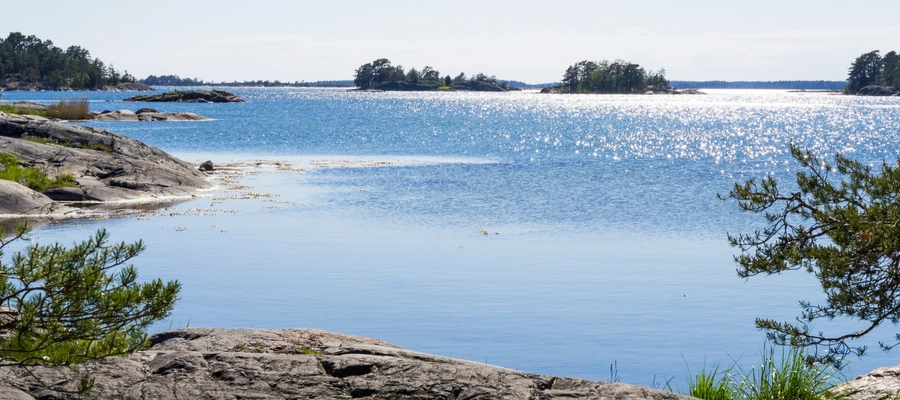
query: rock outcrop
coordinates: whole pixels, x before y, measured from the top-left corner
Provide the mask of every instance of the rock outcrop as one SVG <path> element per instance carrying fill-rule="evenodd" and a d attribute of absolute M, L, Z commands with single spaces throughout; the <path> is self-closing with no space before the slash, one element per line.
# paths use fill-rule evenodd
<path fill-rule="evenodd" d="M 875 400 L 900 398 L 900 366 L 880 368 L 830 389 L 832 392 L 840 396 L 839 398 L 847 400 Z"/>
<path fill-rule="evenodd" d="M 23 167 L 35 167 L 54 177 L 63 173 L 72 174 L 76 179 L 77 187 L 48 190 L 42 193 L 51 199 L 61 201 L 115 201 L 160 198 L 166 196 L 190 196 L 199 190 L 213 187 L 206 175 L 190 164 L 180 160 L 158 149 L 128 137 L 105 130 L 54 122 L 36 120 L 0 113 L 0 151 L 15 155 Z M 10 200 L 6 199 L 0 208 L 10 209 Z"/>
<path fill-rule="evenodd" d="M 18 399 L 79 399 L 88 397 L 110 399 L 366 399 L 566 399 L 579 398 L 602 399 L 690 399 L 674 393 L 625 384 L 536 375 L 478 363 L 442 357 L 403 349 L 382 341 L 309 329 L 279 331 L 258 329 L 214 329 L 193 328 L 153 335 L 151 348 L 123 358 L 113 357 L 83 365 L 79 371 L 66 368 L 32 367 L 27 371 L 20 367 L 0 367 L 0 395 Z M 83 375 L 89 375 L 96 379 L 94 391 L 83 397 L 63 390 L 73 390 Z"/>
<path fill-rule="evenodd" d="M 18 183 L 4 180 L 0 180 L 0 215 L 24 215 L 28 216 L 61 214 L 69 210 L 69 208 L 59 204 L 45 195 L 34 191 Z"/>
<path fill-rule="evenodd" d="M 142 95 L 130 97 L 123 100 L 124 101 L 149 102 L 181 102 L 204 103 L 244 103 L 243 99 L 231 93 L 217 90 L 203 91 L 196 90 L 182 91 L 177 91 L 168 92 L 156 95 Z"/>
<path fill-rule="evenodd" d="M 863 96 L 880 96 L 884 97 L 891 96 L 900 96 L 900 87 L 894 87 L 873 85 L 869 85 L 864 87 L 857 92 L 856 95 Z"/>
<path fill-rule="evenodd" d="M 128 110 L 122 110 L 112 111 L 108 110 L 101 112 L 90 112 L 92 120 L 101 121 L 197 121 L 208 120 L 208 118 L 202 116 L 194 113 L 184 112 L 160 112 L 154 109 L 147 108 L 143 108 L 135 112 Z"/>

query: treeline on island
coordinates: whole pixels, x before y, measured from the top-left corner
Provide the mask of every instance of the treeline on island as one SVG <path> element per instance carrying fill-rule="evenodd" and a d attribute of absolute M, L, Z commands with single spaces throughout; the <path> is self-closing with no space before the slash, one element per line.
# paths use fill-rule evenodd
<path fill-rule="evenodd" d="M 51 40 L 42 40 L 33 35 L 26 36 L 18 32 L 13 32 L 5 39 L 0 39 L 0 82 L 5 89 L 64 89 L 93 90 L 118 85 L 125 82 L 134 82 L 135 78 L 126 71 L 122 73 L 115 69 L 112 64 L 107 65 L 98 58 L 92 58 L 89 51 L 79 46 L 71 46 L 64 50 L 55 46 Z"/>
<path fill-rule="evenodd" d="M 361 65 L 355 72 L 354 84 L 362 90 L 415 91 L 445 90 L 482 91 L 507 91 L 520 89 L 510 86 L 506 81 L 500 81 L 494 76 L 488 76 L 483 73 L 479 73 L 469 78 L 463 72 L 454 77 L 447 75 L 442 77 L 439 71 L 434 69 L 430 66 L 426 66 L 419 70 L 411 68 L 407 71 L 400 65 L 394 66 L 387 58 L 383 58 Z"/>
<path fill-rule="evenodd" d="M 196 78 L 182 78 L 177 75 L 151 75 L 137 82 L 151 86 L 217 86 L 240 87 L 298 87 L 321 86 L 336 86 L 347 87 L 352 86 L 352 81 L 330 81 L 308 82 L 303 81 L 287 82 L 283 82 L 279 80 L 267 80 L 220 82 L 209 82 Z"/>
<path fill-rule="evenodd" d="M 559 93 L 594 93 L 617 94 L 645 93 L 649 91 L 668 91 L 669 83 L 665 77 L 665 70 L 661 69 L 657 72 L 649 72 L 639 65 L 634 63 L 618 60 L 611 62 L 606 60 L 597 62 L 584 60 L 567 68 L 563 76 L 559 89 Z"/>
<path fill-rule="evenodd" d="M 848 76 L 848 83 L 844 90 L 845 93 L 856 94 L 862 89 L 868 86 L 880 86 L 892 88 L 900 88 L 900 55 L 894 51 L 890 51 L 882 57 L 877 50 L 863 54 L 851 63 Z M 895 90 L 892 92 L 900 92 L 900 90 Z"/>

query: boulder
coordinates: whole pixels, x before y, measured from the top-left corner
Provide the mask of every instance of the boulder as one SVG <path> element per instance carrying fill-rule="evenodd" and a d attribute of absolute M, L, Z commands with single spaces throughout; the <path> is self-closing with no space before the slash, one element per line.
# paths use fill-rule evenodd
<path fill-rule="evenodd" d="M 153 102 L 188 102 L 211 103 L 244 103 L 243 99 L 231 93 L 217 90 L 203 91 L 195 90 L 181 91 L 177 91 L 168 92 L 156 95 L 142 95 L 130 97 L 123 100 L 124 101 Z"/>
<path fill-rule="evenodd" d="M 96 116 L 92 115 L 93 120 L 102 121 L 137 121 L 139 120 L 136 114 L 129 110 L 119 110 L 112 112 L 103 112 Z"/>
<path fill-rule="evenodd" d="M 135 112 L 136 114 L 149 113 L 158 113 L 160 112 L 156 109 L 152 108 L 141 108 Z"/>
<path fill-rule="evenodd" d="M 212 162 L 213 161 L 207 160 L 200 164 L 199 169 L 201 171 L 214 171 L 214 166 Z"/>
<path fill-rule="evenodd" d="M 370 399 L 567 399 L 571 398 L 680 400 L 690 398 L 669 392 L 626 384 L 537 375 L 484 364 L 416 352 L 377 340 L 310 329 L 279 330 L 190 328 L 183 330 L 159 333 L 150 338 L 151 348 L 122 358 L 112 357 L 84 364 L 79 370 L 68 368 L 32 367 L 27 371 L 20 367 L 1 367 L 0 394 L 9 393 L 23 399 L 47 398 L 62 399 L 86 398 L 71 392 L 84 373 L 96 379 L 94 391 L 88 395 L 93 398 L 152 399 L 281 399 L 285 398 Z"/>
<path fill-rule="evenodd" d="M 0 180 L 0 215 L 52 215 L 65 213 L 69 208 L 56 203 L 50 198 L 18 183 L 5 180 Z"/>

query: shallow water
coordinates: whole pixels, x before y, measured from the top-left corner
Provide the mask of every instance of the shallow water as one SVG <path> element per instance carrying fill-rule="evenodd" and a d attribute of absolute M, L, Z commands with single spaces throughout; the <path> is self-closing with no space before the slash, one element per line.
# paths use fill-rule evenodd
<path fill-rule="evenodd" d="M 151 107 L 164 111 L 192 111 L 215 119 L 196 123 L 90 123 L 140 139 L 190 161 L 279 160 L 289 168 L 257 167 L 243 179 L 247 188 L 177 205 L 154 216 L 62 222 L 35 231 L 40 242 L 81 240 L 100 227 L 111 231 L 116 242 L 143 239 L 149 249 L 134 262 L 143 276 L 180 280 L 185 288 L 171 320 L 158 324 L 158 329 L 182 326 L 256 327 L 277 328 L 311 327 L 379 338 L 411 349 L 495 364 L 532 372 L 610 380 L 610 363 L 616 363 L 621 381 L 649 385 L 673 378 L 675 383 L 705 362 L 754 361 L 765 337 L 752 326 L 756 316 L 790 320 L 799 313 L 798 301 L 821 299 L 814 278 L 799 273 L 738 280 L 725 233 L 757 229 L 763 218 L 738 212 L 736 204 L 716 199 L 737 181 L 769 174 L 789 180 L 796 169 L 786 147 L 790 141 L 826 155 L 838 151 L 869 163 L 895 159 L 900 151 L 900 100 L 766 91 L 711 91 L 709 96 L 561 96 L 526 93 L 352 93 L 331 89 L 233 89 L 247 104 L 108 103 L 128 96 L 124 93 L 4 92 L 3 99 L 56 100 L 63 96 L 89 96 L 94 110 Z M 850 377 L 893 362 L 891 355 L 874 351 L 848 369 Z M 891 327 L 871 335 L 870 344 L 893 337 Z"/>

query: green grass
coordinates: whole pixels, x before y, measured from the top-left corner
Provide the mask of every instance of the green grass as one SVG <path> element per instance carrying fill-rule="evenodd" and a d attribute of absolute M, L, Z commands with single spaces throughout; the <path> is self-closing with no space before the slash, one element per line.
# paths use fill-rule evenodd
<path fill-rule="evenodd" d="M 19 139 L 30 141 L 35 143 L 51 145 L 56 145 L 64 147 L 85 149 L 109 152 L 113 152 L 113 149 L 102 144 L 97 143 L 93 144 L 89 143 L 81 143 L 68 141 L 62 142 L 49 138 L 43 138 L 28 136 L 24 136 Z"/>
<path fill-rule="evenodd" d="M 0 105 L 0 111 L 8 114 L 29 115 L 40 116 L 50 118 L 56 118 L 68 120 L 83 120 L 90 119 L 88 98 L 78 98 L 71 100 L 63 99 L 57 104 L 52 106 L 46 110 L 21 109 L 13 105 Z"/>
<path fill-rule="evenodd" d="M 75 177 L 70 174 L 60 174 L 52 180 L 43 172 L 35 168 L 23 168 L 18 165 L 18 160 L 14 155 L 6 153 L 0 153 L 0 164 L 4 167 L 0 174 L 0 179 L 5 180 L 13 181 L 28 187 L 33 190 L 40 192 L 51 189 L 63 187 L 76 187 Z"/>
<path fill-rule="evenodd" d="M 778 358 L 773 346 L 766 346 L 761 353 L 759 364 L 746 370 L 735 361 L 731 367 L 721 371 L 718 363 L 710 370 L 704 369 L 690 378 L 688 395 L 707 400 L 776 400 L 780 399 L 809 400 L 832 399 L 837 397 L 828 390 L 841 381 L 833 368 L 810 362 L 802 349 L 792 348 L 783 350 Z"/>
<path fill-rule="evenodd" d="M 20 109 L 14 105 L 0 105 L 0 112 L 3 112 L 7 114 L 30 115 L 40 116 L 45 117 L 50 117 L 49 112 L 46 110 Z"/>

